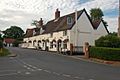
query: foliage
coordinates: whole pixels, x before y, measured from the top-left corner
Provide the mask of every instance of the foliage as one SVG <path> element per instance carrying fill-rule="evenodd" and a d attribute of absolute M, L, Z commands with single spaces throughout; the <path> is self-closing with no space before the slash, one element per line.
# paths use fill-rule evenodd
<path fill-rule="evenodd" d="M 19 27 L 15 26 L 11 26 L 11 27 L 5 30 L 4 33 L 4 35 L 5 33 L 4 38 L 9 38 L 18 39 L 23 37 L 23 35 L 24 31 Z"/>
<path fill-rule="evenodd" d="M 0 42 L 0 48 L 3 48 L 3 43 L 1 39 Z"/>
<path fill-rule="evenodd" d="M 0 34 L 0 40 L 2 40 L 2 34 Z"/>
<path fill-rule="evenodd" d="M 13 47 L 18 47 L 20 43 L 21 42 L 17 40 L 13 43 Z"/>
<path fill-rule="evenodd" d="M 99 8 L 94 8 L 90 10 L 90 13 L 92 20 L 101 20 L 104 15 L 101 9 Z"/>
<path fill-rule="evenodd" d="M 103 15 L 104 17 L 103 11 L 99 8 L 94 8 L 90 10 L 90 13 L 92 21 L 97 21 L 102 20 L 105 26 L 108 26 L 107 22 L 103 20 Z"/>
<path fill-rule="evenodd" d="M 3 51 L 1 53 L 0 51 L 0 56 L 6 56 L 10 54 L 9 50 L 8 50 L 4 48 L 3 47 Z"/>
<path fill-rule="evenodd" d="M 107 47 L 116 48 L 120 48 L 120 38 L 116 36 L 113 36 L 113 34 L 108 34 L 110 35 L 103 36 L 99 38 L 99 39 L 95 41 L 95 45 L 98 47 Z"/>
<path fill-rule="evenodd" d="M 109 33 L 109 35 L 113 36 L 117 36 L 117 32 L 112 32 L 114 33 Z"/>
<path fill-rule="evenodd" d="M 37 26 L 38 21 L 37 20 L 33 20 L 31 24 L 31 25 L 36 26 Z"/>
<path fill-rule="evenodd" d="M 90 57 L 95 58 L 101 59 L 108 60 L 120 61 L 120 48 L 113 48 L 99 47 L 90 47 Z"/>

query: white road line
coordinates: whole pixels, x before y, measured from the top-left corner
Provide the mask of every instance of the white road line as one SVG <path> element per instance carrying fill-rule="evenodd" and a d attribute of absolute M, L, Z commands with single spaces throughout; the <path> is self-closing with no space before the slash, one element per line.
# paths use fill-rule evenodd
<path fill-rule="evenodd" d="M 29 72 L 25 72 L 25 74 L 32 74 Z"/>
<path fill-rule="evenodd" d="M 91 80 L 95 80 L 93 79 L 88 79 Z"/>
<path fill-rule="evenodd" d="M 61 75 L 59 73 L 55 72 L 53 72 L 53 74 L 57 75 Z"/>
<path fill-rule="evenodd" d="M 28 70 L 32 69 L 28 67 L 27 67 Z"/>
<path fill-rule="evenodd" d="M 0 75 L 0 77 L 4 76 L 15 75 L 20 74 L 18 73 L 11 73 L 7 74 L 4 74 Z"/>
<path fill-rule="evenodd" d="M 36 71 L 34 69 L 30 69 L 30 71 Z"/>
<path fill-rule="evenodd" d="M 27 66 L 25 64 L 23 67 L 27 68 Z"/>
<path fill-rule="evenodd" d="M 51 71 L 45 70 L 44 69 L 45 72 L 50 73 L 51 73 Z"/>
<path fill-rule="evenodd" d="M 1 71 L 0 72 L 16 72 L 16 70 L 3 70 Z"/>
<path fill-rule="evenodd" d="M 40 71 L 44 69 L 36 69 Z"/>
<path fill-rule="evenodd" d="M 37 67 L 33 66 L 32 67 L 32 68 L 37 69 Z"/>
<path fill-rule="evenodd" d="M 71 75 L 65 74 L 62 75 L 66 77 L 71 77 Z"/>
<path fill-rule="evenodd" d="M 21 73 L 21 71 L 17 71 L 17 73 Z"/>
<path fill-rule="evenodd" d="M 80 77 L 78 77 L 76 76 L 76 77 L 73 78 L 80 79 Z"/>

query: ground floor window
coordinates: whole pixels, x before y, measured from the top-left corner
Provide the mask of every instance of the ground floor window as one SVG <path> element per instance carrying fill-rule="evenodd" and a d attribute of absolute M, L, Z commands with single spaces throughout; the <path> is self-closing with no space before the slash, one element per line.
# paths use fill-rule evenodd
<path fill-rule="evenodd" d="M 53 48 L 53 42 L 50 42 L 50 48 Z"/>
<path fill-rule="evenodd" d="M 63 49 L 67 49 L 67 43 L 63 43 Z"/>

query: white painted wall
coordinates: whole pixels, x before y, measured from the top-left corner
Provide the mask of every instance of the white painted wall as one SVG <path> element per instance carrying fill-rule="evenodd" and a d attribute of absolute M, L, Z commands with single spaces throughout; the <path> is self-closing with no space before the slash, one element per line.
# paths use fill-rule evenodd
<path fill-rule="evenodd" d="M 92 36 L 93 30 L 93 28 L 85 12 L 83 12 L 83 13 L 80 17 L 77 22 L 78 23 L 74 25 L 70 33 L 70 42 L 74 44 L 76 46 L 83 46 L 85 42 L 89 42 L 90 45 L 93 45 L 94 44 L 93 39 L 93 34 Z M 78 25 L 78 32 L 77 39 L 76 38 L 76 32 L 75 34 L 76 28 Z M 77 44 L 76 45 L 76 41 L 78 38 Z"/>
<path fill-rule="evenodd" d="M 67 30 L 67 35 L 65 36 L 63 36 L 63 31 L 55 32 L 53 33 L 53 37 L 50 36 L 50 34 L 45 34 L 31 37 L 27 38 L 24 38 L 24 42 L 25 41 L 28 43 L 31 39 L 32 43 L 27 44 L 23 44 L 22 47 L 29 48 L 35 48 L 35 46 L 39 46 L 38 45 L 38 41 L 41 40 L 41 43 L 39 43 L 40 46 L 43 46 L 43 44 L 42 40 L 44 40 L 48 39 L 49 41 L 49 43 L 47 45 L 49 49 L 49 51 L 57 51 L 57 47 L 50 48 L 50 43 L 52 40 L 56 40 L 56 43 L 60 38 L 63 42 L 65 39 L 69 39 L 69 42 L 67 44 L 67 49 L 70 50 L 70 43 L 72 43 L 76 46 L 84 46 L 84 43 L 87 42 L 91 45 L 94 46 L 95 44 L 95 40 L 102 36 L 106 35 L 108 34 L 103 24 L 104 23 L 100 23 L 100 24 L 97 30 L 94 30 L 92 25 L 89 20 L 85 12 L 83 12 L 83 13 L 80 17 L 77 22 L 77 24 L 75 24 L 71 30 Z M 78 26 L 78 33 L 76 36 L 75 29 L 76 31 L 76 26 Z M 36 40 L 36 43 L 34 47 L 33 45 L 33 41 Z M 45 46 L 41 48 L 43 49 L 41 50 L 45 50 Z M 76 39 L 77 37 L 78 41 L 76 43 Z"/>
<path fill-rule="evenodd" d="M 35 48 L 38 47 L 38 41 L 41 40 L 41 43 L 39 43 L 40 46 L 41 46 L 42 50 L 45 50 L 45 46 L 44 47 L 42 47 L 43 46 L 43 43 L 42 40 L 45 40 L 48 39 L 49 40 L 49 43 L 47 43 L 47 45 L 50 51 L 57 51 L 57 47 L 54 46 L 53 48 L 50 48 L 50 43 L 51 41 L 56 40 L 56 42 L 60 39 L 61 39 L 63 42 L 65 39 L 69 39 L 70 38 L 69 35 L 70 35 L 70 31 L 69 30 L 67 30 L 67 35 L 66 36 L 63 36 L 63 31 L 55 32 L 53 33 L 53 37 L 52 38 L 50 34 L 43 34 L 43 35 L 33 36 L 34 37 L 24 38 L 24 43 L 26 40 L 27 44 L 26 43 L 22 45 L 23 48 Z M 36 40 L 35 46 L 33 46 L 33 41 Z M 68 43 L 68 46 L 67 46 L 69 51 L 70 46 L 69 46 L 69 43 Z M 29 41 L 32 41 L 32 43 L 28 43 Z M 44 44 L 45 44 L 45 43 Z M 28 45 L 27 44 L 28 44 Z"/>
<path fill-rule="evenodd" d="M 95 31 L 94 29 L 94 39 L 96 40 L 102 36 L 104 36 L 108 34 L 108 33 L 104 26 L 103 22 L 101 22 L 99 26 Z"/>

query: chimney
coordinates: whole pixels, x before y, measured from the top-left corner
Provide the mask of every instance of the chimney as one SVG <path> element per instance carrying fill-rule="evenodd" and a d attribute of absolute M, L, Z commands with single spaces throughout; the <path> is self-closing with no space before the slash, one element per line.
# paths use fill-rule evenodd
<path fill-rule="evenodd" d="M 58 19 L 60 16 L 60 12 L 57 8 L 55 14 L 55 19 Z"/>
<path fill-rule="evenodd" d="M 40 22 L 38 22 L 40 27 L 44 26 L 43 25 L 43 21 L 41 17 L 39 21 Z"/>

